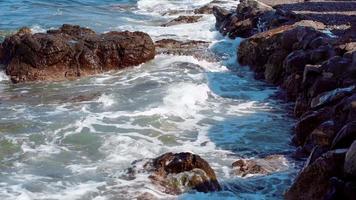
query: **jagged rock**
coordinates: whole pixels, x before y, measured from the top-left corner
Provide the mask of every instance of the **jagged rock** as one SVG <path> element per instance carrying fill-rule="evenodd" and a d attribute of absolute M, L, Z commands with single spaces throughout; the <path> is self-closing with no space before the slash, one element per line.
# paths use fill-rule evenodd
<path fill-rule="evenodd" d="M 45 81 L 70 79 L 83 76 L 95 74 L 110 70 L 119 69 L 140 64 L 154 58 L 155 54 L 155 49 L 154 44 L 150 37 L 146 34 L 141 32 L 111 32 L 100 35 L 89 29 L 70 25 L 64 25 L 57 30 L 50 30 L 45 33 L 40 33 L 32 34 L 27 31 L 21 31 L 16 34 L 6 38 L 2 45 L 5 52 L 6 52 L 1 61 L 5 66 L 6 72 L 14 83 L 21 82 L 43 80 Z"/>
<path fill-rule="evenodd" d="M 134 167 L 133 169 L 129 170 L 129 176 L 132 177 L 137 173 L 141 171 L 151 174 L 149 177 L 154 184 L 162 188 L 165 193 L 177 195 L 186 192 L 190 190 L 196 190 L 200 192 L 210 192 L 222 190 L 219 184 L 214 171 L 205 160 L 200 157 L 200 156 L 189 153 L 167 153 L 162 155 L 143 164 L 143 169 L 136 169 L 135 163 L 133 163 Z"/>
<path fill-rule="evenodd" d="M 288 101 L 289 100 L 295 100 L 300 92 L 302 85 L 302 77 L 300 74 L 294 73 L 287 77 L 281 86 L 286 92 Z"/>
<path fill-rule="evenodd" d="M 162 25 L 164 27 L 172 26 L 180 24 L 193 23 L 195 23 L 199 21 L 202 17 L 203 16 L 190 15 L 192 16 L 179 16 L 179 17 L 174 19 L 169 22 Z"/>
<path fill-rule="evenodd" d="M 332 143 L 332 147 L 333 149 L 340 148 L 346 148 L 350 146 L 355 139 L 356 141 L 356 121 L 352 121 L 352 122 L 347 123 L 337 134 Z"/>
<path fill-rule="evenodd" d="M 346 155 L 344 167 L 345 173 L 354 177 L 356 177 L 356 141 L 354 141 L 348 151 Z"/>
<path fill-rule="evenodd" d="M 285 199 L 290 200 L 310 199 L 317 200 L 323 200 L 328 190 L 331 185 L 329 181 L 331 177 L 342 175 L 343 169 L 343 164 L 345 159 L 345 155 L 348 149 L 340 149 L 338 150 L 330 151 L 324 154 L 320 157 L 316 159 L 313 163 L 305 167 L 298 175 L 295 180 L 293 184 L 287 191 L 285 194 Z"/>
<path fill-rule="evenodd" d="M 302 50 L 298 50 L 289 54 L 285 60 L 283 65 L 288 75 L 294 73 L 302 74 L 307 63 L 310 62 L 310 57 L 308 53 Z"/>
<path fill-rule="evenodd" d="M 272 155 L 265 158 L 246 160 L 242 159 L 238 160 L 232 164 L 233 169 L 235 174 L 243 177 L 248 175 L 259 174 L 267 174 L 287 169 L 289 167 L 286 165 L 287 161 L 285 157 L 281 155 Z"/>

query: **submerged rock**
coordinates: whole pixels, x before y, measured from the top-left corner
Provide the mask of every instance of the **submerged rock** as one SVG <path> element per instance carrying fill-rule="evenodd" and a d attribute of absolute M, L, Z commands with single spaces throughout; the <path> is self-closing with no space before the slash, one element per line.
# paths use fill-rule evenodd
<path fill-rule="evenodd" d="M 163 39 L 155 42 L 156 49 L 156 53 L 159 54 L 165 54 L 182 55 L 193 56 L 198 59 L 202 59 L 214 61 L 215 57 L 213 53 L 209 51 L 209 47 L 210 43 L 205 41 L 197 41 L 193 40 L 183 41 L 179 41 L 172 39 Z"/>
<path fill-rule="evenodd" d="M 235 174 L 243 177 L 245 176 L 258 174 L 262 175 L 269 174 L 275 172 L 284 170 L 288 168 L 287 161 L 285 157 L 281 155 L 272 155 L 264 158 L 243 160 L 243 159 L 238 160 L 232 164 L 233 169 Z"/>
<path fill-rule="evenodd" d="M 154 58 L 155 54 L 155 47 L 153 41 L 146 33 L 140 32 L 111 32 L 103 34 L 97 34 L 93 31 L 89 29 L 71 25 L 64 25 L 56 30 L 50 30 L 45 33 L 39 33 L 33 34 L 29 31 L 21 30 L 16 34 L 6 38 L 2 45 L 3 50 L 5 53 L 0 60 L 5 66 L 6 72 L 14 83 L 30 81 L 44 80 L 48 81 L 70 79 L 83 76 L 91 75 L 111 70 L 119 69 L 130 66 L 138 65 Z"/>
<path fill-rule="evenodd" d="M 166 153 L 154 159 L 152 159 L 145 163 L 142 170 L 149 173 L 151 175 L 149 177 L 154 184 L 162 188 L 162 192 L 169 194 L 177 195 L 192 190 L 196 190 L 199 192 L 212 192 L 221 190 L 221 188 L 214 171 L 206 161 L 199 156 L 194 154 L 188 153 Z M 129 175 L 132 179 L 135 173 L 140 172 L 140 169 L 131 169 L 129 171 Z"/>
<path fill-rule="evenodd" d="M 190 15 L 188 16 L 179 16 L 179 17 L 174 19 L 169 22 L 162 25 L 164 27 L 172 26 L 180 24 L 192 23 L 196 23 L 197 22 L 202 18 L 202 16 Z"/>

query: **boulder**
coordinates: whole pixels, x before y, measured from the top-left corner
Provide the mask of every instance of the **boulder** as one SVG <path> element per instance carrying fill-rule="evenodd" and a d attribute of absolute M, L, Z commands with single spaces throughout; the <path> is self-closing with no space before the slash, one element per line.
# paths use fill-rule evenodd
<path fill-rule="evenodd" d="M 355 121 L 356 117 L 356 94 L 351 95 L 353 96 L 346 97 L 342 100 L 335 106 L 334 105 L 334 110 L 333 119 L 335 123 L 335 130 L 337 131 L 341 130 L 342 126 L 343 128 L 345 124 Z"/>
<path fill-rule="evenodd" d="M 310 56 L 306 51 L 302 50 L 298 50 L 289 54 L 284 61 L 284 63 L 283 65 L 287 74 L 289 75 L 293 73 L 303 74 L 306 64 L 310 62 Z"/>
<path fill-rule="evenodd" d="M 285 200 L 297 200 L 304 199 L 323 200 L 328 190 L 331 186 L 329 181 L 332 177 L 337 176 L 341 176 L 343 171 L 343 165 L 347 149 L 337 149 L 339 150 L 330 151 L 324 154 L 320 157 L 316 159 L 313 163 L 307 166 L 299 173 L 291 187 L 287 191 L 285 194 Z"/>
<path fill-rule="evenodd" d="M 177 195 L 190 190 L 196 190 L 200 192 L 212 192 L 222 190 L 219 184 L 214 171 L 205 160 L 200 157 L 200 156 L 189 153 L 167 153 L 163 155 L 151 160 L 144 165 L 144 169 L 151 174 L 149 178 L 153 181 L 152 182 L 164 188 L 165 193 L 173 194 Z"/>
<path fill-rule="evenodd" d="M 48 81 L 54 80 L 55 81 L 75 78 L 83 76 L 91 75 L 106 71 L 118 69 L 131 66 L 138 65 L 154 58 L 155 54 L 155 47 L 153 41 L 146 33 L 138 32 L 111 32 L 103 34 L 97 34 L 93 31 L 89 29 L 70 25 L 64 25 L 57 30 L 50 30 L 45 33 L 38 33 L 34 34 L 27 32 L 21 31 L 11 36 L 6 38 L 2 45 L 5 52 L 6 52 L 1 61 L 5 66 L 6 72 L 14 83 L 22 82 L 43 80 Z"/>
<path fill-rule="evenodd" d="M 356 141 L 354 141 L 348 151 L 346 155 L 344 167 L 344 171 L 349 175 L 350 175 L 355 178 L 356 176 Z"/>
<path fill-rule="evenodd" d="M 311 108 L 316 109 L 320 108 L 327 105 L 331 105 L 348 96 L 351 95 L 355 88 L 355 86 L 349 86 L 351 87 L 343 88 L 338 88 L 334 90 L 330 91 L 324 92 L 312 99 L 311 104 Z"/>

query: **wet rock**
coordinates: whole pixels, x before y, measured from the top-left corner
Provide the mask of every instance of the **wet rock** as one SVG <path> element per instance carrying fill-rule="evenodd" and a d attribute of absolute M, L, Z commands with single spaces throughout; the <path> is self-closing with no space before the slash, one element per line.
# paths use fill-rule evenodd
<path fill-rule="evenodd" d="M 354 141 L 348 151 L 346 155 L 344 167 L 345 173 L 354 177 L 356 177 L 356 141 Z"/>
<path fill-rule="evenodd" d="M 327 152 L 317 159 L 310 165 L 305 167 L 296 178 L 293 184 L 287 191 L 285 194 L 285 199 L 289 200 L 310 199 L 316 200 L 320 200 L 324 199 L 326 193 L 331 185 L 330 184 L 329 179 L 333 177 L 342 175 L 343 169 L 343 165 L 347 149 L 339 149 L 339 150 L 331 151 Z"/>
<path fill-rule="evenodd" d="M 165 193 L 174 194 L 180 194 L 184 192 L 188 191 L 192 189 L 196 190 L 200 192 L 208 192 L 219 191 L 221 188 L 218 182 L 214 171 L 205 160 L 200 157 L 200 156 L 189 153 L 179 153 L 175 154 L 171 153 L 167 153 L 146 163 L 144 167 L 150 174 L 151 172 L 150 178 L 152 182 L 163 187 Z"/>
<path fill-rule="evenodd" d="M 196 58 L 200 59 L 204 59 L 213 61 L 216 57 L 209 51 L 209 47 L 210 43 L 205 41 L 196 41 L 192 40 L 184 41 L 179 41 L 172 39 L 163 39 L 155 42 L 156 49 L 156 53 L 159 54 L 165 54 L 182 55 L 186 55 L 193 56 Z"/>
<path fill-rule="evenodd" d="M 91 75 L 110 70 L 119 69 L 140 64 L 154 58 L 155 54 L 155 49 L 154 44 L 150 37 L 146 34 L 141 32 L 111 32 L 100 35 L 89 29 L 70 25 L 64 25 L 57 30 L 51 30 L 46 33 L 39 33 L 33 34 L 25 31 L 21 31 L 14 35 L 6 38 L 2 45 L 5 52 L 2 62 L 5 66 L 6 72 L 14 83 L 21 82 L 43 80 L 49 81 L 71 79 L 83 76 Z"/>
<path fill-rule="evenodd" d="M 285 170 L 288 168 L 287 163 L 286 165 L 287 161 L 285 157 L 281 155 L 272 155 L 267 157 L 259 159 L 247 160 L 240 159 L 233 163 L 232 166 L 236 175 L 244 177 L 245 176 L 258 174 L 262 175 L 264 174 L 268 174 L 279 171 Z"/>
<path fill-rule="evenodd" d="M 332 147 L 333 149 L 338 148 L 346 148 L 350 146 L 355 139 L 356 141 L 356 121 L 352 121 L 354 122 L 350 122 L 343 127 L 337 134 L 332 143 Z"/>
<path fill-rule="evenodd" d="M 174 19 L 167 23 L 162 25 L 164 27 L 172 26 L 180 24 L 195 23 L 199 21 L 202 17 L 203 16 L 192 15 L 190 16 L 179 16 L 179 17 Z"/>

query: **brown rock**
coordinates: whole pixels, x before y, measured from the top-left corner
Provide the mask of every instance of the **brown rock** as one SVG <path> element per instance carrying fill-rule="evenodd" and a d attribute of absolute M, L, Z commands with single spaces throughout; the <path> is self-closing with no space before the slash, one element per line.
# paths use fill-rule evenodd
<path fill-rule="evenodd" d="M 283 71 L 284 73 L 283 66 L 283 60 L 287 57 L 288 53 L 286 50 L 279 50 L 275 52 L 269 57 L 269 58 L 266 65 L 265 66 L 265 73 L 264 71 L 265 78 L 268 82 L 276 84 L 277 83 L 281 81 L 283 77 Z"/>
<path fill-rule="evenodd" d="M 63 25 L 59 30 L 51 30 L 46 33 L 42 33 L 32 34 L 22 30 L 18 33 L 5 39 L 2 44 L 3 48 L 6 53 L 1 61 L 5 66 L 6 72 L 14 83 L 21 82 L 43 80 L 62 80 L 95 74 L 102 72 L 140 64 L 154 58 L 155 54 L 155 48 L 152 40 L 147 34 L 140 32 L 111 32 L 99 35 L 89 29 L 70 25 Z"/>
<path fill-rule="evenodd" d="M 152 173 L 150 179 L 155 183 L 165 188 L 165 192 L 171 194 L 180 194 L 191 189 L 194 189 L 200 192 L 206 192 L 219 191 L 221 188 L 218 182 L 214 171 L 205 160 L 200 157 L 200 156 L 189 153 L 181 153 L 175 154 L 171 153 L 167 153 L 145 164 L 145 169 Z"/>
<path fill-rule="evenodd" d="M 316 200 L 320 200 L 324 199 L 326 193 L 331 185 L 330 184 L 329 179 L 333 177 L 342 175 L 343 167 L 342 167 L 345 159 L 346 149 L 338 149 L 340 150 L 330 151 L 321 156 L 308 166 L 306 166 L 296 178 L 293 184 L 287 191 L 285 194 L 285 199 L 290 200 L 311 199 Z"/>

